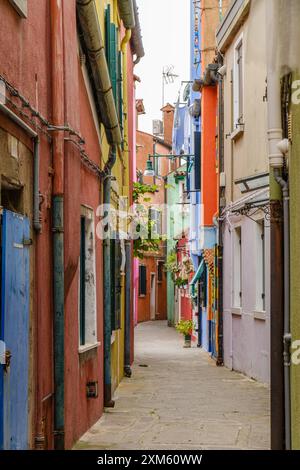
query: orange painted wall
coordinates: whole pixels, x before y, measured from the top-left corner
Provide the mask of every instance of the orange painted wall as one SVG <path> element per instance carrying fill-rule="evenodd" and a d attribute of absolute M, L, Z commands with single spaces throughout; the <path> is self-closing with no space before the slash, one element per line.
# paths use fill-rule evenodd
<path fill-rule="evenodd" d="M 163 244 L 159 254 L 152 254 L 146 255 L 140 263 L 146 266 L 147 272 L 147 292 L 145 296 L 138 296 L 138 322 L 151 321 L 150 303 L 151 281 L 151 273 L 156 273 L 156 315 L 155 319 L 160 320 L 167 319 L 166 273 L 163 273 L 163 282 L 158 282 L 157 263 L 158 259 L 164 261 L 165 257 Z M 153 135 L 141 131 L 137 131 L 137 136 L 136 140 L 137 148 L 137 169 L 143 173 L 146 167 L 146 163 L 149 155 L 154 153 L 154 145 L 155 141 Z M 158 189 L 154 194 L 146 194 L 150 201 L 145 204 L 150 205 L 160 205 L 166 203 L 166 193 L 163 180 L 156 178 L 155 183 Z M 169 145 L 156 142 L 155 147 L 155 152 L 159 154 L 169 154 L 171 150 Z M 166 158 L 160 158 L 160 173 L 162 176 L 167 175 L 169 168 L 169 160 Z M 143 184 L 154 184 L 153 177 L 143 177 Z M 163 219 L 162 225 L 164 228 L 165 224 Z"/>
<path fill-rule="evenodd" d="M 216 115 L 217 105 L 217 87 L 210 86 L 208 87 L 204 87 L 202 93 L 202 170 L 201 174 L 202 182 L 202 190 L 201 194 L 203 215 L 202 220 L 202 226 L 213 226 L 213 217 L 216 213 L 218 208 L 217 179 L 216 152 L 216 133 L 217 119 Z"/>
<path fill-rule="evenodd" d="M 145 296 L 138 296 L 138 322 L 145 322 L 151 320 L 150 301 L 151 287 L 151 273 L 155 273 L 156 277 L 155 281 L 156 297 L 156 311 L 155 320 L 167 320 L 166 288 L 166 274 L 167 273 L 163 272 L 163 281 L 158 283 L 157 270 L 157 260 L 165 260 L 162 258 L 151 256 L 150 257 L 146 257 L 139 263 L 146 266 L 147 287 Z"/>

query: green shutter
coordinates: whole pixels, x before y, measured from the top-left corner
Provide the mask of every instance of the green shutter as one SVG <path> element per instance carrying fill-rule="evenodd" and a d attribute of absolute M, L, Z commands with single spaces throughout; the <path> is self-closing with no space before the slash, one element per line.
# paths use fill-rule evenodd
<path fill-rule="evenodd" d="M 116 102 L 117 92 L 117 31 L 115 25 L 111 21 L 111 10 L 109 4 L 105 13 L 105 41 L 106 57 L 110 76 L 114 97 Z"/>
<path fill-rule="evenodd" d="M 111 22 L 111 8 L 108 4 L 105 14 L 105 44 L 106 56 L 111 82 L 112 88 L 117 110 L 120 124 L 122 129 L 123 115 L 123 107 L 122 84 L 122 52 L 118 50 L 118 30 L 115 25 L 115 24 Z"/>
<path fill-rule="evenodd" d="M 139 265 L 139 296 L 148 294 L 147 293 L 147 273 L 146 266 L 142 265 Z"/>
<path fill-rule="evenodd" d="M 117 330 L 121 328 L 121 265 L 122 258 L 121 249 L 121 245 L 119 240 L 110 240 L 111 252 L 111 330 L 113 331 Z"/>
<path fill-rule="evenodd" d="M 108 5 L 105 12 L 105 49 L 107 64 L 111 63 L 110 62 L 110 39 L 111 33 L 110 26 L 111 22 L 110 20 L 111 16 L 111 12 L 110 5 Z"/>
<path fill-rule="evenodd" d="M 111 22 L 110 29 L 110 56 L 109 69 L 112 87 L 115 100 L 115 104 L 117 101 L 117 31 L 115 25 Z"/>

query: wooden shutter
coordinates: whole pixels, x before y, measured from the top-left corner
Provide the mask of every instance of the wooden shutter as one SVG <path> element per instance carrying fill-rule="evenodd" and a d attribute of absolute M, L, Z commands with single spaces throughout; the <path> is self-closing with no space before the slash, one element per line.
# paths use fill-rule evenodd
<path fill-rule="evenodd" d="M 146 295 L 147 291 L 147 280 L 146 276 L 147 272 L 146 270 L 146 266 L 142 265 L 140 265 L 139 268 L 139 295 Z"/>
<path fill-rule="evenodd" d="M 120 271 L 121 267 L 121 259 L 122 259 L 120 240 L 110 240 L 111 248 L 111 330 L 113 331 L 117 330 L 121 328 L 121 273 Z"/>

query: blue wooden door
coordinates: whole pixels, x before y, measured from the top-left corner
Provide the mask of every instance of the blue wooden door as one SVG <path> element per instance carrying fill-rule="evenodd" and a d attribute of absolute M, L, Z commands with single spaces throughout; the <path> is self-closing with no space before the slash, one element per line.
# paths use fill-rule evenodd
<path fill-rule="evenodd" d="M 4 209 L 2 219 L 2 244 L 1 289 L 1 334 L 0 339 L 5 342 L 5 347 L 11 354 L 10 366 L 6 369 L 2 364 L 0 368 L 0 449 L 26 449 L 28 445 L 28 372 L 29 350 L 29 284 L 30 280 L 29 255 L 28 244 L 23 242 L 29 239 L 30 233 L 30 224 L 27 218 Z"/>

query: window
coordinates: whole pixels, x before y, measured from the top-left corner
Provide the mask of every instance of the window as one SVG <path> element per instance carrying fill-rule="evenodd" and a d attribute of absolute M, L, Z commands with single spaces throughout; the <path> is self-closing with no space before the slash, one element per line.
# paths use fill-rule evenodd
<path fill-rule="evenodd" d="M 159 238 L 162 234 L 162 211 L 156 208 L 149 208 L 148 214 L 149 220 L 151 223 L 151 231 L 150 238 L 152 239 Z"/>
<path fill-rule="evenodd" d="M 243 46 L 243 36 L 241 36 L 237 42 L 235 46 L 234 59 L 234 75 L 233 79 L 234 105 L 234 129 L 238 128 L 243 123 L 244 105 L 244 71 Z"/>
<path fill-rule="evenodd" d="M 256 224 L 257 228 L 257 288 L 257 303 L 256 307 L 258 311 L 265 311 L 266 308 L 265 303 L 265 224 L 263 219 Z"/>
<path fill-rule="evenodd" d="M 94 217 L 93 210 L 82 206 L 81 212 L 80 225 L 80 271 L 79 294 L 79 341 L 81 346 L 90 345 L 97 343 L 96 318 L 96 283 L 95 260 L 95 240 Z"/>
<path fill-rule="evenodd" d="M 233 299 L 233 307 L 241 308 L 242 304 L 242 234 L 241 227 L 236 227 L 233 233 L 234 237 L 233 244 Z"/>
<path fill-rule="evenodd" d="M 146 266 L 142 265 L 140 265 L 139 268 L 139 296 L 145 296 L 147 293 L 147 279 L 146 277 L 147 273 Z"/>
<path fill-rule="evenodd" d="M 180 181 L 179 184 L 179 204 L 180 204 L 179 208 L 179 212 L 182 214 L 189 212 L 189 205 L 188 200 L 185 183 L 184 181 Z"/>
<path fill-rule="evenodd" d="M 157 278 L 158 282 L 162 282 L 163 280 L 163 272 L 164 262 L 162 261 L 158 261 L 157 268 Z"/>
<path fill-rule="evenodd" d="M 27 0 L 9 0 L 11 4 L 22 18 L 27 18 Z"/>

